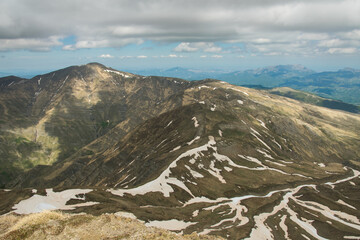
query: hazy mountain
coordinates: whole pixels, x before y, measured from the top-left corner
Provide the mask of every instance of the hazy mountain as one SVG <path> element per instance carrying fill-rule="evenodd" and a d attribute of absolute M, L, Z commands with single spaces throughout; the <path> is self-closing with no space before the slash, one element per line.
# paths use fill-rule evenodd
<path fill-rule="evenodd" d="M 273 94 L 267 90 L 259 90 L 236 86 L 216 80 L 188 81 L 166 77 L 145 77 L 115 70 L 95 63 L 87 65 L 71 67 L 29 79 L 6 78 L 0 88 L 1 148 L 2 183 L 11 191 L 0 191 L 0 212 L 5 213 L 14 208 L 15 213 L 27 213 L 40 209 L 62 209 L 99 215 L 103 213 L 128 212 L 149 226 L 157 226 L 188 234 L 194 232 L 217 235 L 230 239 L 258 239 L 265 236 L 270 239 L 342 238 L 359 235 L 360 198 L 358 194 L 360 183 L 360 115 L 324 108 Z M 282 69 L 280 75 L 287 75 L 286 70 Z"/>
<path fill-rule="evenodd" d="M 230 72 L 226 72 L 218 70 L 210 71 L 193 70 L 182 68 L 174 68 L 166 70 L 158 70 L 138 71 L 139 74 L 148 75 L 166 76 L 177 77 L 189 80 L 198 80 L 208 78 L 218 79 L 240 86 L 260 86 L 268 88 L 289 87 L 299 90 L 304 91 L 328 98 L 339 100 L 351 104 L 360 105 L 360 95 L 358 94 L 360 90 L 360 70 L 347 68 L 334 72 L 316 72 L 301 65 L 278 65 L 250 70 Z"/>
<path fill-rule="evenodd" d="M 130 71 L 133 72 L 137 74 L 148 76 L 164 76 L 171 77 L 180 78 L 188 80 L 199 80 L 209 78 L 217 79 L 220 78 L 218 77 L 228 72 L 221 70 L 208 70 L 190 69 L 178 67 L 173 67 L 175 68 L 165 69 L 160 69 L 138 70 L 134 70 Z"/>
<path fill-rule="evenodd" d="M 321 97 L 317 96 L 317 95 L 301 91 L 296 90 L 286 87 L 279 87 L 281 88 L 277 88 L 269 89 L 268 92 L 274 94 L 287 97 L 301 101 L 307 103 L 328 108 L 335 109 L 356 113 L 360 113 L 360 106 L 358 106 L 346 103 L 336 100 L 328 99 Z"/>
<path fill-rule="evenodd" d="M 336 99 L 349 103 L 360 105 L 360 71 L 352 69 L 345 69 L 335 72 L 324 72 L 312 74 L 309 75 L 297 80 L 293 79 L 288 80 L 280 86 L 285 86 L 293 88 L 304 91 L 311 92 L 324 97 Z"/>

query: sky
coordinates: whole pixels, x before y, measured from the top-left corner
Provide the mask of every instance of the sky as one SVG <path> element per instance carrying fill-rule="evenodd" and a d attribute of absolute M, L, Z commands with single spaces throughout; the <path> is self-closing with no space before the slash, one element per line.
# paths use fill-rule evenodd
<path fill-rule="evenodd" d="M 242 70 L 282 64 L 301 64 L 316 71 L 335 70 L 347 67 L 360 69 L 360 0 L 135 0 L 0 0 L 0 72 L 7 73 L 49 71 L 69 66 L 97 62 L 120 70 L 129 69 L 162 69 L 178 67 L 207 70 Z"/>

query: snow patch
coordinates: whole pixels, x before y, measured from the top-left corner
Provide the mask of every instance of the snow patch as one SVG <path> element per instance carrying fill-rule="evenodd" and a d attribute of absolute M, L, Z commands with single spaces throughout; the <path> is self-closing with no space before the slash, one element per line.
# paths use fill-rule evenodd
<path fill-rule="evenodd" d="M 264 122 L 262 120 L 258 119 L 256 119 L 261 125 L 263 127 L 268 130 L 269 130 L 266 126 Z"/>
<path fill-rule="evenodd" d="M 200 90 L 203 88 L 211 88 L 211 87 L 204 85 L 200 86 L 197 88 Z"/>
<path fill-rule="evenodd" d="M 77 207 L 88 206 L 94 205 L 99 203 L 96 202 L 87 202 L 78 204 L 68 205 L 65 204 L 71 199 L 75 199 L 84 200 L 84 199 L 75 195 L 88 193 L 93 190 L 87 189 L 71 189 L 60 192 L 55 192 L 51 189 L 46 189 L 47 196 L 36 195 L 36 194 L 29 198 L 21 201 L 13 206 L 14 212 L 18 214 L 25 214 L 36 213 L 41 212 L 45 210 L 57 210 L 55 209 L 64 210 L 72 210 Z"/>
<path fill-rule="evenodd" d="M 210 169 L 207 170 L 210 174 L 217 178 L 220 182 L 225 184 L 226 182 L 224 178 L 222 177 L 221 173 L 221 169 L 216 168 L 215 166 L 215 162 L 213 161 L 211 161 L 210 165 Z"/>
<path fill-rule="evenodd" d="M 136 220 L 137 218 L 134 214 L 129 212 L 120 211 L 113 214 L 116 216 L 118 216 L 132 219 Z"/>
<path fill-rule="evenodd" d="M 258 152 L 264 155 L 264 157 L 271 159 L 275 159 L 273 157 L 264 151 L 260 150 L 261 149 L 256 149 Z"/>
<path fill-rule="evenodd" d="M 357 210 L 355 207 L 347 203 L 340 199 L 337 201 L 337 202 L 343 205 L 353 209 Z"/>
<path fill-rule="evenodd" d="M 196 136 L 194 139 L 187 143 L 188 145 L 192 145 L 195 141 L 200 139 L 200 136 Z"/>
<path fill-rule="evenodd" d="M 209 142 L 204 145 L 187 151 L 183 153 L 178 157 L 169 165 L 167 169 L 163 171 L 161 175 L 154 180 L 147 183 L 138 187 L 130 189 L 124 189 L 112 190 L 114 189 L 108 190 L 113 194 L 122 196 L 126 193 L 133 195 L 143 195 L 149 192 L 161 192 L 165 197 L 169 197 L 174 190 L 171 185 L 175 185 L 189 193 L 192 197 L 193 196 L 191 192 L 183 182 L 174 177 L 170 177 L 171 169 L 176 167 L 178 161 L 186 157 L 191 157 L 195 159 L 199 157 L 202 151 L 208 151 L 208 148 L 215 144 L 214 138 L 211 136 L 209 136 Z"/>
<path fill-rule="evenodd" d="M 273 164 L 274 164 L 281 167 L 286 167 L 286 165 L 272 161 L 268 160 L 265 160 L 265 161 L 270 163 Z"/>
<path fill-rule="evenodd" d="M 282 149 L 282 146 L 274 139 L 272 139 L 272 143 L 273 142 L 280 148 L 278 149 Z"/>
<path fill-rule="evenodd" d="M 257 131 L 252 128 L 251 127 L 251 132 L 252 130 L 251 135 L 252 135 L 260 142 L 267 148 L 270 150 L 272 150 L 265 142 L 258 137 L 259 136 L 261 136 Z"/>
<path fill-rule="evenodd" d="M 182 147 L 180 146 L 175 147 L 173 150 L 169 151 L 172 152 L 173 152 L 178 150 Z"/>
<path fill-rule="evenodd" d="M 246 95 L 246 96 L 250 96 L 249 95 L 247 92 L 234 88 L 229 88 L 227 89 L 231 89 L 242 93 Z"/>
<path fill-rule="evenodd" d="M 199 213 L 199 210 L 195 210 L 192 214 L 192 217 L 197 217 Z"/>
<path fill-rule="evenodd" d="M 284 238 L 287 240 L 289 240 L 288 231 L 288 229 L 285 223 L 286 217 L 287 217 L 285 214 L 284 217 L 283 215 L 279 224 L 280 228 L 283 230 L 284 234 Z"/>
<path fill-rule="evenodd" d="M 194 126 L 195 128 L 199 127 L 199 125 L 198 121 L 196 117 L 193 117 L 192 119 L 194 122 Z"/>
<path fill-rule="evenodd" d="M 171 120 L 167 125 L 165 128 L 169 127 L 173 122 L 173 120 Z"/>
<path fill-rule="evenodd" d="M 118 71 L 111 70 L 109 69 L 105 69 L 104 71 L 109 73 L 113 73 L 121 76 L 126 78 L 130 78 L 131 76 Z"/>
<path fill-rule="evenodd" d="M 225 166 L 224 169 L 228 172 L 232 171 L 233 169 L 229 167 Z"/>
<path fill-rule="evenodd" d="M 148 227 L 155 227 L 165 229 L 172 231 L 179 231 L 185 229 L 190 226 L 196 224 L 196 222 L 186 222 L 174 219 L 170 220 L 166 220 L 160 221 L 157 220 L 146 223 L 144 224 Z"/>
<path fill-rule="evenodd" d="M 189 166 L 185 165 L 185 167 L 189 170 L 191 175 L 195 178 L 202 178 L 205 177 L 201 174 L 191 169 Z"/>

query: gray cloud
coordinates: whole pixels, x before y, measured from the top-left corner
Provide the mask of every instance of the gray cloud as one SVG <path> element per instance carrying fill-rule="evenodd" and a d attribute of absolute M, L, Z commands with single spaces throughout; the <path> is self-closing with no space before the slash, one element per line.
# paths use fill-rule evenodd
<path fill-rule="evenodd" d="M 59 1 L 37 0 L 1 0 L 0 5 L 0 50 L 6 51 L 10 50 L 25 49 L 46 51 L 52 47 L 61 45 L 61 38 L 69 36 L 76 36 L 77 42 L 72 45 L 63 46 L 63 50 L 73 50 L 82 48 L 119 47 L 132 43 L 139 44 L 146 40 L 165 42 L 183 42 L 173 50 L 180 52 L 200 51 L 218 53 L 221 49 L 212 42 L 239 42 L 244 43 L 249 51 L 262 53 L 273 54 L 277 52 L 307 52 L 329 52 L 330 48 L 332 53 L 353 53 L 359 51 L 360 43 L 360 1 L 354 0 L 296 0 L 292 1 L 282 0 L 250 0 L 246 1 L 230 0 L 134 0 L 65 0 Z M 208 46 L 196 46 L 196 44 L 208 44 Z"/>

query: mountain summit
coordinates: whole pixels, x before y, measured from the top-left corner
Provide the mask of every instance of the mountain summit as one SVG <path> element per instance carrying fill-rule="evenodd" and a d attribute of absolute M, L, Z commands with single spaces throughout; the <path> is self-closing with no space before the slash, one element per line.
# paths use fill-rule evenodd
<path fill-rule="evenodd" d="M 359 196 L 355 193 L 359 190 L 360 115 L 323 108 L 272 94 L 266 91 L 237 87 L 227 83 L 210 79 L 190 82 L 181 79 L 162 77 L 145 77 L 115 70 L 96 63 L 86 65 L 67 68 L 30 79 L 7 78 L 0 81 L 1 147 L 2 184 L 12 191 L 0 191 L 3 201 L 0 209 L 4 214 L 12 209 L 17 213 L 29 213 L 36 209 L 60 209 L 97 214 L 122 211 L 129 213 L 149 226 L 157 226 L 188 234 L 194 232 L 217 235 L 231 239 L 251 238 L 282 239 L 342 238 L 359 234 Z"/>

